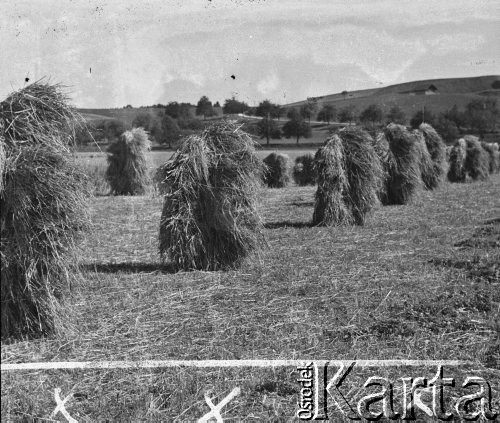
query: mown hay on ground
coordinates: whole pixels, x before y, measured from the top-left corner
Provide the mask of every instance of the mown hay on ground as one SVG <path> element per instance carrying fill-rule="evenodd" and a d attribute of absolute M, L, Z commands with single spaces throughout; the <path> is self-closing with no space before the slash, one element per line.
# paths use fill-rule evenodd
<path fill-rule="evenodd" d="M 0 193 L 1 259 L 1 335 L 2 339 L 38 336 L 54 332 L 61 327 L 61 309 L 60 302 L 69 284 L 75 261 L 73 254 L 75 243 L 81 233 L 88 225 L 87 201 L 89 192 L 86 178 L 76 165 L 68 147 L 78 119 L 57 86 L 40 83 L 35 83 L 11 95 L 1 103 L 0 125 L 5 129 L 1 140 L 4 156 L 2 171 L 3 184 Z"/>
<path fill-rule="evenodd" d="M 489 174 L 500 173 L 500 156 L 499 147 L 497 143 L 490 143 L 482 142 L 481 144 L 484 150 L 488 153 L 489 157 Z"/>
<path fill-rule="evenodd" d="M 233 124 L 224 122 L 212 125 L 199 135 L 193 135 L 185 139 L 178 150 L 166 164 L 162 166 L 156 175 L 163 175 L 164 179 L 160 182 L 161 192 L 165 195 L 160 225 L 160 254 L 164 260 L 170 260 L 177 270 L 190 270 L 194 269 L 209 270 L 227 269 L 238 267 L 251 252 L 257 250 L 263 239 L 263 226 L 256 208 L 256 199 L 263 175 L 264 165 L 255 152 L 256 144 L 249 135 Z"/>
<path fill-rule="evenodd" d="M 473 180 L 486 180 L 489 176 L 489 163 L 490 161 L 488 153 L 484 150 L 478 137 L 469 135 L 465 135 L 464 139 L 466 143 L 466 149 L 465 170 L 468 176 Z"/>
<path fill-rule="evenodd" d="M 295 159 L 295 163 L 293 169 L 293 178 L 296 184 L 300 186 L 314 185 L 316 182 L 316 177 L 314 169 L 314 156 L 311 154 L 307 154 L 305 155 L 299 156 Z"/>
<path fill-rule="evenodd" d="M 422 123 L 419 128 L 419 130 L 423 135 L 426 147 L 431 159 L 432 163 L 431 171 L 422 173 L 422 177 L 425 188 L 431 190 L 437 188 L 442 182 L 444 178 L 446 166 L 446 146 L 440 135 L 435 130 L 430 124 Z"/>
<path fill-rule="evenodd" d="M 467 150 L 466 141 L 463 139 L 459 139 L 451 149 L 450 151 L 449 166 L 448 170 L 447 177 L 450 182 L 458 183 L 462 183 L 466 181 L 466 170 L 465 166 Z"/>
<path fill-rule="evenodd" d="M 404 126 L 395 124 L 389 124 L 384 131 L 384 135 L 388 143 L 390 153 L 386 154 L 385 158 L 386 162 L 382 164 L 386 170 L 385 192 L 381 196 L 381 200 L 384 205 L 397 205 L 406 204 L 411 200 L 418 190 L 421 185 L 420 153 L 416 136 L 407 130 Z"/>
<path fill-rule="evenodd" d="M 264 160 L 264 164 L 266 165 L 266 171 L 264 175 L 264 181 L 267 186 L 273 188 L 281 188 L 285 187 L 289 184 L 290 180 L 289 168 L 290 166 L 290 158 L 285 154 L 273 152 L 267 156 Z"/>
<path fill-rule="evenodd" d="M 149 151 L 151 144 L 147 132 L 142 128 L 133 128 L 132 130 L 124 132 L 121 137 L 111 144 L 108 148 L 108 167 L 106 173 L 106 178 L 114 195 L 143 195 L 146 191 L 151 182 L 148 172 L 147 152 Z"/>
<path fill-rule="evenodd" d="M 337 225 L 345 223 L 352 223 L 352 216 L 344 200 L 346 194 L 348 189 L 348 182 L 344 162 L 344 150 L 341 138 L 337 135 L 333 135 L 325 143 L 315 154 L 315 171 L 318 185 L 316 193 L 312 225 L 325 226 Z"/>
<path fill-rule="evenodd" d="M 366 131 L 358 127 L 347 127 L 338 132 L 343 145 L 345 174 L 347 179 L 347 191 L 346 189 L 344 200 L 352 216 L 352 220 L 359 225 L 363 225 L 367 216 L 379 202 L 377 194 L 379 192 L 383 174 L 383 169 L 379 158 L 373 146 L 373 139 Z"/>

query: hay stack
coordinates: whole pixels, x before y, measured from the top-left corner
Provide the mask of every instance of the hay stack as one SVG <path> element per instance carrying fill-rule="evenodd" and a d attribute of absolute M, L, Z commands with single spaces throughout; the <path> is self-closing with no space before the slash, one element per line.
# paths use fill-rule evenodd
<path fill-rule="evenodd" d="M 466 141 L 463 139 L 459 139 L 452 148 L 450 152 L 449 167 L 447 177 L 450 182 L 457 182 L 461 183 L 466 181 L 466 171 L 465 166 L 467 150 Z"/>
<path fill-rule="evenodd" d="M 293 170 L 293 178 L 296 184 L 300 186 L 313 185 L 316 183 L 316 176 L 314 170 L 314 156 L 311 154 L 305 154 L 307 155 L 300 156 L 295 159 L 295 164 Z"/>
<path fill-rule="evenodd" d="M 424 172 L 422 174 L 422 178 L 426 189 L 431 190 L 437 188 L 443 180 L 445 174 L 446 158 L 446 145 L 440 136 L 431 125 L 423 123 L 419 126 L 419 130 L 423 135 L 425 141 L 425 145 L 430 157 L 432 164 L 430 171 Z M 422 166 L 426 167 L 427 165 Z"/>
<path fill-rule="evenodd" d="M 487 143 L 483 142 L 482 145 L 483 149 L 488 153 L 489 157 L 489 174 L 500 173 L 500 156 L 499 147 L 497 143 Z"/>
<path fill-rule="evenodd" d="M 389 151 L 382 160 L 386 172 L 385 191 L 380 199 L 384 205 L 399 204 L 405 204 L 410 201 L 421 185 L 421 180 L 420 151 L 417 138 L 414 134 L 410 133 L 404 126 L 395 124 L 389 124 L 384 131 L 384 135 L 387 140 Z"/>
<path fill-rule="evenodd" d="M 2 173 L 3 186 L 0 191 L 1 255 L 1 338 L 6 338 L 43 335 L 51 333 L 60 327 L 60 301 L 69 283 L 70 274 L 75 258 L 72 253 L 76 240 L 88 224 L 87 204 L 88 186 L 85 176 L 75 164 L 67 145 L 73 142 L 74 126 L 79 119 L 57 86 L 38 82 L 12 94 L 0 104 L 0 125 L 5 129 L 1 141 L 4 154 Z"/>
<path fill-rule="evenodd" d="M 338 135 L 332 135 L 325 143 L 315 154 L 315 170 L 318 187 L 316 193 L 314 210 L 312 224 L 319 226 L 325 226 L 336 225 L 346 223 L 352 223 L 352 216 L 344 200 L 348 190 L 348 183 L 347 176 L 345 172 L 344 155 L 344 150 L 342 141 Z"/>
<path fill-rule="evenodd" d="M 383 174 L 383 169 L 378 156 L 373 146 L 373 139 L 366 131 L 358 127 L 347 127 L 338 132 L 338 134 L 342 141 L 344 153 L 344 164 L 347 181 L 347 191 L 344 200 L 351 215 L 353 222 L 359 225 L 363 225 L 367 216 L 378 202 L 378 198 L 377 194 L 380 190 L 380 187 Z"/>
<path fill-rule="evenodd" d="M 280 188 L 284 187 L 288 185 L 290 181 L 289 168 L 290 158 L 285 154 L 277 153 L 273 152 L 267 156 L 264 160 L 264 164 L 266 165 L 266 171 L 264 175 L 264 181 L 269 187 L 274 188 Z"/>
<path fill-rule="evenodd" d="M 198 135 L 193 135 L 185 139 L 178 150 L 160 171 L 165 177 L 161 184 L 161 190 L 165 194 L 164 205 L 160 225 L 160 253 L 164 261 L 169 258 L 177 269 L 189 270 L 193 269 L 212 270 L 234 268 L 240 265 L 245 257 L 258 248 L 263 238 L 262 223 L 256 209 L 256 196 L 261 183 L 263 172 L 263 163 L 255 153 L 256 144 L 251 137 L 233 124 L 222 122 L 211 126 Z"/>
<path fill-rule="evenodd" d="M 414 135 L 419 154 L 420 174 L 425 189 L 430 190 L 435 187 L 436 179 L 434 176 L 434 171 L 433 162 L 429 153 L 426 145 L 425 140 L 423 133 L 418 130 L 413 130 L 412 133 Z"/>
<path fill-rule="evenodd" d="M 463 137 L 467 145 L 465 164 L 465 170 L 472 180 L 486 180 L 489 175 L 489 164 L 490 160 L 488 154 L 482 147 L 478 137 L 467 135 Z"/>
<path fill-rule="evenodd" d="M 146 131 L 142 128 L 134 128 L 130 131 L 124 132 L 121 137 L 111 144 L 108 148 L 108 167 L 106 173 L 106 178 L 114 195 L 143 195 L 151 181 L 148 174 L 148 166 L 146 153 L 149 151 L 151 144 Z"/>

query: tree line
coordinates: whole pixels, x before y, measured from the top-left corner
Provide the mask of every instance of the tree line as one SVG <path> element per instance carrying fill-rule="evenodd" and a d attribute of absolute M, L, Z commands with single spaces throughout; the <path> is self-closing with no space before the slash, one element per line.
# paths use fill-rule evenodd
<path fill-rule="evenodd" d="M 456 106 L 435 115 L 430 108 L 422 108 L 408 118 L 403 110 L 397 105 L 392 106 L 386 114 L 378 104 L 371 104 L 359 112 L 354 106 L 349 105 L 339 109 L 330 104 L 319 105 L 317 99 L 309 99 L 301 106 L 286 108 L 267 99 L 260 102 L 257 107 L 251 107 L 246 103 L 235 98 L 226 99 L 222 107 L 218 102 L 213 104 L 207 96 L 202 96 L 195 106 L 188 103 L 171 102 L 166 105 L 157 104 L 148 111 L 139 112 L 132 122 L 132 127 L 143 127 L 157 143 L 171 146 L 176 144 L 182 136 L 204 128 L 207 119 L 217 115 L 221 108 L 224 115 L 235 114 L 243 114 L 260 117 L 259 122 L 245 124 L 244 129 L 270 143 L 270 139 L 293 138 L 298 143 L 301 138 L 309 138 L 311 134 L 311 119 L 329 124 L 333 122 L 361 124 L 372 131 L 390 122 L 417 127 L 423 122 L 431 124 L 449 144 L 454 141 L 463 133 L 473 133 L 481 136 L 488 132 L 495 131 L 499 118 L 499 112 L 496 100 L 489 98 L 471 100 L 462 111 Z M 130 127 L 120 120 L 110 119 L 91 125 L 90 135 L 97 139 L 113 140 Z M 89 143 L 92 139 L 82 131 L 78 138 L 81 144 Z M 279 123 L 282 118 L 287 118 L 284 124 Z M 204 119 L 195 118 L 194 114 Z"/>

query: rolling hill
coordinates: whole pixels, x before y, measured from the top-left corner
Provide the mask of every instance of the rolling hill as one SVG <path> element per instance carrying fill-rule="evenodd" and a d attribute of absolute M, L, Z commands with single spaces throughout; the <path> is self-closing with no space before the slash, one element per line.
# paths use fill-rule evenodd
<path fill-rule="evenodd" d="M 380 88 L 345 92 L 310 98 L 317 101 L 319 108 L 326 104 L 330 104 L 339 109 L 349 106 L 354 106 L 359 112 L 371 104 L 377 104 L 386 112 L 394 105 L 401 107 L 407 116 L 411 116 L 417 111 L 424 107 L 438 113 L 450 108 L 455 104 L 460 108 L 465 107 L 471 100 L 483 98 L 489 96 L 496 98 L 500 97 L 500 75 L 463 78 L 433 79 L 403 83 Z M 299 107 L 308 101 L 307 100 L 288 104 L 284 107 Z"/>

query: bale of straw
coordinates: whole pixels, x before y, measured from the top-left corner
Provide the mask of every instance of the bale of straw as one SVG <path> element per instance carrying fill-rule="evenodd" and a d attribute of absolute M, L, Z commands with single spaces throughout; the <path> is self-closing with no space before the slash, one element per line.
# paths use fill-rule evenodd
<path fill-rule="evenodd" d="M 264 164 L 266 165 L 266 171 L 264 175 L 264 181 L 267 186 L 273 188 L 280 188 L 284 187 L 288 185 L 290 181 L 289 168 L 290 158 L 285 154 L 277 153 L 273 152 L 267 156 L 264 160 Z"/>
<path fill-rule="evenodd" d="M 488 153 L 489 157 L 489 174 L 500 173 L 500 156 L 499 147 L 497 143 L 489 143 L 483 142 L 481 144 L 484 150 Z"/>
<path fill-rule="evenodd" d="M 465 166 L 467 150 L 466 143 L 465 139 L 459 139 L 451 149 L 450 154 L 449 163 L 449 167 L 447 177 L 450 182 L 458 183 L 462 183 L 466 181 L 466 170 Z"/>
<path fill-rule="evenodd" d="M 395 160 L 384 132 L 379 132 L 372 138 L 373 142 L 373 146 L 381 165 L 382 172 L 377 194 L 379 199 L 382 204 L 388 204 L 389 201 L 387 197 L 389 192 L 390 172 Z"/>
<path fill-rule="evenodd" d="M 421 174 L 426 189 L 431 190 L 437 188 L 442 183 L 445 174 L 446 160 L 446 146 L 440 135 L 435 130 L 430 124 L 423 123 L 419 126 L 419 130 L 422 134 L 425 141 L 425 145 L 430 157 L 432 165 L 427 172 Z M 427 165 L 427 164 L 423 165 L 424 169 Z"/>
<path fill-rule="evenodd" d="M 314 156 L 311 154 L 307 154 L 305 155 L 299 156 L 295 159 L 295 163 L 293 169 L 293 178 L 296 184 L 300 186 L 314 185 L 316 182 L 316 176 L 314 170 Z"/>
<path fill-rule="evenodd" d="M 384 134 L 388 142 L 391 154 L 387 155 L 388 163 L 384 164 L 388 170 L 388 175 L 386 183 L 386 194 L 382 199 L 384 205 L 397 204 L 406 204 L 411 200 L 421 185 L 420 153 L 416 136 L 407 130 L 404 126 L 396 124 L 389 124 L 385 129 Z"/>
<path fill-rule="evenodd" d="M 56 87 L 36 83 L 11 95 L 1 103 L 0 125 L 6 129 L 0 139 L 4 152 L 2 179 L 3 183 L 0 193 L 0 216 L 1 238 L 0 248 L 2 281 L 1 288 L 1 339 L 38 336 L 51 333 L 61 327 L 61 301 L 73 274 L 71 270 L 76 262 L 73 252 L 76 241 L 89 224 L 87 205 L 89 192 L 86 177 L 75 163 L 67 145 L 71 142 L 72 125 L 71 116 L 76 116 Z"/>
<path fill-rule="evenodd" d="M 413 130 L 412 132 L 415 137 L 416 143 L 418 150 L 419 155 L 420 173 L 421 179 L 426 190 L 430 190 L 435 188 L 435 182 L 434 173 L 433 162 L 429 153 L 426 146 L 425 139 L 423 133 L 418 130 Z"/>
<path fill-rule="evenodd" d="M 0 112 L 3 122 L 5 141 L 8 145 L 13 144 L 17 146 L 34 144 L 52 147 L 56 146 L 62 150 L 68 150 L 68 146 L 74 143 L 76 129 L 83 125 L 84 120 L 75 109 L 69 106 L 69 99 L 63 90 L 63 86 L 56 84 L 50 84 L 43 81 L 38 81 L 10 94 L 5 100 L 0 103 Z"/>
<path fill-rule="evenodd" d="M 256 143 L 250 136 L 232 123 L 222 122 L 213 125 L 198 135 L 193 135 L 185 139 L 177 151 L 158 173 L 164 177 L 160 184 L 161 191 L 164 195 L 164 204 L 160 224 L 160 253 L 163 260 L 170 260 L 177 270 L 212 270 L 237 268 L 251 252 L 257 250 L 263 239 L 263 226 L 256 208 L 256 198 L 263 177 L 264 165 L 255 152 Z"/>
<path fill-rule="evenodd" d="M 489 176 L 489 155 L 482 147 L 478 137 L 467 135 L 464 138 L 467 148 L 466 152 L 465 169 L 468 176 L 473 180 L 486 180 Z"/>
<path fill-rule="evenodd" d="M 318 187 L 315 196 L 315 203 L 312 224 L 318 226 L 327 226 L 352 223 L 352 215 L 344 200 L 348 190 L 348 183 L 347 176 L 345 172 L 344 155 L 344 150 L 342 141 L 338 135 L 332 135 L 325 143 L 315 154 L 315 160 L 314 164 Z"/>
<path fill-rule="evenodd" d="M 111 144 L 108 148 L 108 167 L 106 173 L 106 178 L 114 195 L 143 195 L 146 191 L 151 181 L 148 172 L 147 152 L 149 151 L 151 144 L 147 132 L 142 128 L 133 128 L 132 130 L 124 132 L 121 137 Z"/>
<path fill-rule="evenodd" d="M 368 132 L 358 127 L 352 126 L 343 129 L 337 133 L 342 141 L 344 156 L 344 167 L 347 180 L 347 190 L 344 197 L 344 200 L 355 224 L 363 225 L 367 216 L 378 203 L 378 193 L 380 189 L 383 173 L 383 169 L 379 158 L 373 146 L 373 140 Z"/>

